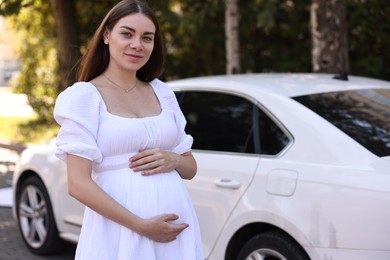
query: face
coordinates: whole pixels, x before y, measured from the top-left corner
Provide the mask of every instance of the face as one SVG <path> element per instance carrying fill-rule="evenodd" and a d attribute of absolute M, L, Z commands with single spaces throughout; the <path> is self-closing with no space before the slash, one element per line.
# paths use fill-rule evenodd
<path fill-rule="evenodd" d="M 110 58 L 110 62 L 109 66 L 115 65 L 122 69 L 133 71 L 137 71 L 146 64 L 154 48 L 154 40 L 156 28 L 151 20 L 146 16 L 139 13 L 135 13 L 122 18 L 116 24 L 110 32 L 107 28 L 104 34 L 104 43 L 109 45 Z"/>

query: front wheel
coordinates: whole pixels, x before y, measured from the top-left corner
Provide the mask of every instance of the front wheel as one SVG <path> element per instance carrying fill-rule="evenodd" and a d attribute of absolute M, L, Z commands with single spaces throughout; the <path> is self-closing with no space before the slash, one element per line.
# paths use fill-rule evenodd
<path fill-rule="evenodd" d="M 48 194 L 44 185 L 38 177 L 33 176 L 26 179 L 21 185 L 17 194 L 17 218 L 19 229 L 23 239 L 29 250 L 36 254 L 45 255 L 56 253 L 63 249 L 66 244 L 59 238 L 57 229 L 53 214 L 52 208 Z"/>
<path fill-rule="evenodd" d="M 245 243 L 240 251 L 237 260 L 255 260 L 260 259 L 267 260 L 311 260 L 306 253 L 299 244 L 286 235 L 280 232 L 267 232 L 255 236 Z"/>

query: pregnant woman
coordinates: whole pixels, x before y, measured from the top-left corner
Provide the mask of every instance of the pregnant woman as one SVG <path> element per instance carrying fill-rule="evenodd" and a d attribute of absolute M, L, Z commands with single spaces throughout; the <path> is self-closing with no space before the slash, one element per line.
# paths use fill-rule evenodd
<path fill-rule="evenodd" d="M 83 223 L 75 258 L 83 259 L 170 260 L 197 260 L 204 259 L 198 223 L 192 203 L 182 179 L 192 179 L 196 173 L 196 162 L 191 153 L 192 137 L 185 133 L 185 120 L 172 90 L 161 81 L 157 79 L 162 73 L 164 61 L 162 38 L 156 18 L 151 10 L 144 2 L 132 0 L 124 0 L 115 5 L 106 15 L 96 32 L 81 62 L 78 81 L 58 95 L 53 116 L 61 126 L 56 140 L 58 157 L 67 162 L 68 188 L 70 195 L 86 205 Z"/>

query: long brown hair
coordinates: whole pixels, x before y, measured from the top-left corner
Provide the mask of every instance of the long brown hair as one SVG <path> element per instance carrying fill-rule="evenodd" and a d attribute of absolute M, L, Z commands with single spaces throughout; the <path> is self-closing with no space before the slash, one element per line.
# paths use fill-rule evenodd
<path fill-rule="evenodd" d="M 160 76 L 163 71 L 165 58 L 164 53 L 163 41 L 157 19 L 150 7 L 144 2 L 136 0 L 122 0 L 110 10 L 102 21 L 89 44 L 85 54 L 82 58 L 79 70 L 78 81 L 89 81 L 101 74 L 108 66 L 110 58 L 108 45 L 104 44 L 103 38 L 103 34 L 106 28 L 111 30 L 120 19 L 130 14 L 136 13 L 140 13 L 148 17 L 154 24 L 156 28 L 153 50 L 149 59 L 145 65 L 136 72 L 137 78 L 143 81 L 148 82 Z"/>

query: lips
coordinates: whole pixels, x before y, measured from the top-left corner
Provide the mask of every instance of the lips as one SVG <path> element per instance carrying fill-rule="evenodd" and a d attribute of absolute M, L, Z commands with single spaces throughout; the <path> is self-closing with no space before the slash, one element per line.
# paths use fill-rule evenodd
<path fill-rule="evenodd" d="M 132 58 L 140 59 L 144 56 L 133 54 L 126 54 L 125 52 L 125 55 Z"/>
<path fill-rule="evenodd" d="M 141 62 L 143 62 L 144 56 L 135 54 L 131 54 L 125 53 L 124 56 L 126 57 L 127 61 L 133 63 L 137 63 L 137 64 Z"/>

